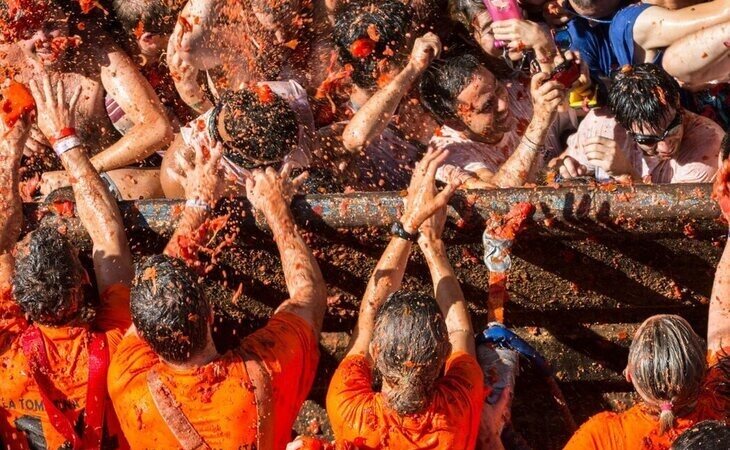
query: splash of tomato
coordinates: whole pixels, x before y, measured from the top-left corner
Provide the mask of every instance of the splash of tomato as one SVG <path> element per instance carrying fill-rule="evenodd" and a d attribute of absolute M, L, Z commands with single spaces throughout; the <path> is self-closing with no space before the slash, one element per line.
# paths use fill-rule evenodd
<path fill-rule="evenodd" d="M 368 37 L 361 37 L 352 43 L 350 47 L 350 52 L 352 56 L 359 59 L 363 59 L 371 55 L 374 50 L 376 46 L 376 42 Z"/>

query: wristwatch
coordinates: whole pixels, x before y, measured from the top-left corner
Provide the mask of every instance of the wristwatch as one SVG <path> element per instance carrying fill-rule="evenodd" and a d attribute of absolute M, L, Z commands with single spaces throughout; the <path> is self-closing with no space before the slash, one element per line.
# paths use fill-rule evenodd
<path fill-rule="evenodd" d="M 417 244 L 419 235 L 418 231 L 415 233 L 410 233 L 405 230 L 402 223 L 399 221 L 395 221 L 392 226 L 390 231 L 391 235 Z"/>

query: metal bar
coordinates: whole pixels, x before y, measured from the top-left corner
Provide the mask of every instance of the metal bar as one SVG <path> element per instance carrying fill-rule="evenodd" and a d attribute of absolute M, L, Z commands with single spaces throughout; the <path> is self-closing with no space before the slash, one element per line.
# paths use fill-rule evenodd
<path fill-rule="evenodd" d="M 539 226 L 547 218 L 571 224 L 578 222 L 612 222 L 621 218 L 645 221 L 655 221 L 671 219 L 688 219 L 707 220 L 719 217 L 720 211 L 711 199 L 711 184 L 644 185 L 628 186 L 610 184 L 606 185 L 586 185 L 567 187 L 542 187 L 459 192 L 451 201 L 449 215 L 453 222 L 464 221 L 480 226 L 490 214 L 506 214 L 515 203 L 526 202 L 534 204 L 537 210 L 533 218 Z M 295 199 L 291 208 L 298 223 L 309 228 L 348 228 L 389 226 L 402 213 L 403 193 L 395 192 L 312 195 Z M 183 207 L 183 201 L 159 199 L 120 203 L 128 227 L 148 229 L 164 235 L 172 233 Z M 267 228 L 261 215 L 250 213 L 250 205 L 244 198 L 224 202 L 223 208 L 243 211 L 243 227 Z M 26 204 L 26 217 L 34 215 L 38 205 Z"/>

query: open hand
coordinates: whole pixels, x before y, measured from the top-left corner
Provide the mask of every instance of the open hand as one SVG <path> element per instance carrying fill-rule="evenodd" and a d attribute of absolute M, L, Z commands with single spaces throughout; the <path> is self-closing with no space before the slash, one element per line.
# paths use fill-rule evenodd
<path fill-rule="evenodd" d="M 307 171 L 301 174 L 293 180 L 290 177 L 292 167 L 287 162 L 279 173 L 271 167 L 254 170 L 246 180 L 246 194 L 248 199 L 255 208 L 260 211 L 266 212 L 272 204 L 283 203 L 288 206 L 308 176 Z"/>
<path fill-rule="evenodd" d="M 37 115 L 37 125 L 46 138 L 50 140 L 58 136 L 63 129 L 68 128 L 73 128 L 75 124 L 76 106 L 81 94 L 81 86 L 78 86 L 68 102 L 65 97 L 65 93 L 63 81 L 59 79 L 54 86 L 51 81 L 50 75 L 44 71 L 39 77 L 30 81 L 29 86 L 36 104 Z"/>
<path fill-rule="evenodd" d="M 445 207 L 449 200 L 461 183 L 455 180 L 451 182 L 440 192 L 436 189 L 435 180 L 435 175 L 438 168 L 448 155 L 448 150 L 429 148 L 422 160 L 417 164 L 414 170 L 405 203 L 405 211 L 401 219 L 405 232 L 415 233 L 425 221 L 440 209 Z"/>
<path fill-rule="evenodd" d="M 186 199 L 207 202 L 212 208 L 219 201 L 224 191 L 224 174 L 221 164 L 223 148 L 221 143 L 214 143 L 207 133 L 200 133 L 191 143 L 194 157 L 192 162 L 186 157 L 190 152 L 178 152 L 176 156 L 182 174 L 171 170 L 170 176 L 182 186 L 185 192 Z"/>

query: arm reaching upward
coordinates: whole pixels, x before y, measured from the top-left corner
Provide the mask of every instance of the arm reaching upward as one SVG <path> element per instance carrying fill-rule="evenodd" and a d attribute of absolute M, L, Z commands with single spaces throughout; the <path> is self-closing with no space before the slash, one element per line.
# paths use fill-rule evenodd
<path fill-rule="evenodd" d="M 350 341 L 348 355 L 359 354 L 368 354 L 376 313 L 380 306 L 389 296 L 400 288 L 412 245 L 411 241 L 398 237 L 393 237 L 373 272 L 362 300 L 357 324 Z M 448 155 L 448 151 L 429 149 L 415 169 L 408 191 L 405 211 L 401 219 L 402 228 L 408 234 L 416 236 L 421 225 L 440 208 L 445 206 L 458 185 L 450 183 L 441 193 L 437 192 L 434 183 L 436 170 Z"/>
<path fill-rule="evenodd" d="M 429 32 L 415 41 L 409 62 L 399 74 L 384 87 L 376 92 L 358 111 L 348 123 L 343 133 L 343 143 L 346 149 L 351 152 L 359 152 L 373 139 L 379 136 L 387 126 L 405 94 L 409 91 L 412 85 L 421 75 L 441 52 L 441 43 L 438 37 L 433 33 Z"/>
<path fill-rule="evenodd" d="M 110 285 L 118 283 L 129 286 L 133 277 L 132 257 L 119 209 L 113 197 L 90 161 L 82 144 L 73 131 L 76 106 L 81 90 L 77 89 L 70 101 L 66 101 L 61 80 L 53 87 L 49 74 L 43 73 L 39 82 L 33 79 L 29 85 L 37 106 L 38 127 L 50 141 L 55 141 L 54 148 L 69 176 L 74 193 L 79 218 L 91 237 L 93 244 L 93 259 L 99 292 L 103 293 Z"/>
<path fill-rule="evenodd" d="M 539 154 L 552 124 L 558 107 L 565 97 L 565 87 L 554 81 L 549 81 L 549 75 L 541 72 L 534 75 L 531 81 L 531 92 L 534 110 L 532 119 L 516 150 L 494 175 L 489 182 L 498 187 L 520 187 L 527 181 L 536 162 L 541 158 Z"/>
<path fill-rule="evenodd" d="M 312 253 L 297 230 L 289 205 L 294 195 L 306 176 L 303 174 L 293 180 L 289 180 L 290 165 L 286 163 L 280 174 L 270 167 L 265 170 L 256 170 L 246 181 L 247 197 L 255 209 L 263 213 L 275 239 L 280 255 L 290 298 L 278 308 L 300 316 L 312 326 L 316 334 L 320 332 L 326 307 L 327 289 L 318 265 Z"/>
<path fill-rule="evenodd" d="M 220 143 L 213 143 L 207 134 L 201 134 L 199 139 L 193 141 L 195 156 L 194 165 L 187 161 L 182 152 L 177 153 L 177 159 L 185 176 L 171 172 L 171 176 L 184 188 L 186 203 L 181 218 L 175 231 L 164 251 L 167 255 L 179 258 L 183 256 L 180 241 L 180 237 L 192 235 L 209 217 L 212 210 L 220 199 L 224 190 L 224 177 L 220 165 L 223 149 Z"/>
<path fill-rule="evenodd" d="M 730 347 L 730 246 L 726 245 L 717 268 L 711 295 L 708 322 L 708 334 L 707 339 L 708 351 L 717 352 Z M 726 160 L 718 173 L 714 188 L 713 196 L 718 203 L 726 220 L 730 220 L 730 160 Z"/>
<path fill-rule="evenodd" d="M 12 255 L 12 250 L 19 237 L 23 223 L 22 204 L 18 188 L 20 164 L 25 144 L 30 128 L 27 116 L 15 123 L 12 127 L 8 127 L 3 119 L 0 119 L 0 187 L 2 191 L 0 202 L 0 287 L 10 286 L 14 267 L 14 259 Z"/>
<path fill-rule="evenodd" d="M 446 204 L 423 224 L 419 240 L 419 244 L 423 252 L 430 271 L 433 282 L 436 300 L 444 316 L 453 352 L 462 351 L 475 356 L 474 334 L 467 305 L 461 288 L 447 256 L 445 245 L 441 238 L 446 220 Z"/>

